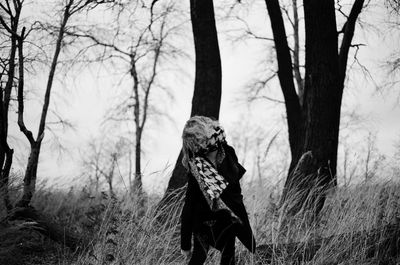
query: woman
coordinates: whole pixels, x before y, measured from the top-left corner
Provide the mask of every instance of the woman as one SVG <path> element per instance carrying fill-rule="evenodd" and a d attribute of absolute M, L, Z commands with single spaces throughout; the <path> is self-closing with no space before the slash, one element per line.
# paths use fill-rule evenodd
<path fill-rule="evenodd" d="M 203 116 L 195 116 L 188 120 L 183 131 L 183 164 L 188 171 L 188 183 L 181 221 L 181 251 L 187 257 L 192 254 L 188 265 L 203 264 L 206 260 L 209 247 L 211 246 L 222 252 L 221 259 L 221 264 L 235 264 L 235 238 L 238 237 L 243 244 L 254 254 L 256 243 L 250 225 L 243 201 L 239 180 L 246 170 L 239 164 L 234 149 L 226 143 L 224 131 L 218 122 Z M 192 248 L 192 234 L 193 236 L 193 251 Z"/>

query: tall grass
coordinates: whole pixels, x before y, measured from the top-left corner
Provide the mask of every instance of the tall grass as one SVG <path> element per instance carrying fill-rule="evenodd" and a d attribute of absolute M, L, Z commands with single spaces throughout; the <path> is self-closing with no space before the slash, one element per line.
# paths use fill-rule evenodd
<path fill-rule="evenodd" d="M 273 254 L 273 264 L 301 264 L 379 264 L 380 256 L 366 258 L 369 240 L 369 231 L 381 231 L 381 237 L 376 238 L 378 244 L 388 236 L 383 229 L 386 225 L 397 223 L 400 216 L 400 185 L 392 182 L 382 184 L 361 184 L 345 188 L 341 187 L 329 193 L 323 209 L 317 221 L 313 223 L 308 222 L 301 213 L 293 217 L 285 229 L 281 228 L 281 213 L 278 208 L 279 193 L 275 187 L 265 187 L 258 185 L 249 185 L 243 188 L 245 203 L 258 245 L 298 242 L 309 242 L 322 237 L 332 239 L 323 243 L 311 260 L 293 260 L 293 256 L 281 251 Z M 56 191 L 49 189 L 39 189 L 34 198 L 35 207 L 51 216 L 57 221 L 91 239 L 91 248 L 75 255 L 72 262 L 69 255 L 60 264 L 106 264 L 108 249 L 107 242 L 109 238 L 111 225 L 118 228 L 113 233 L 115 261 L 108 264 L 183 264 L 187 262 L 180 254 L 179 222 L 182 203 L 182 199 L 177 198 L 175 202 L 161 210 L 156 207 L 160 197 L 148 197 L 143 215 L 138 215 L 139 209 L 138 197 L 128 194 L 120 194 L 114 203 L 106 193 L 91 194 L 85 190 L 71 190 L 67 192 Z M 250 255 L 237 240 L 237 258 L 239 264 L 262 264 L 263 262 L 259 257 Z M 206 264 L 218 264 L 220 253 L 211 250 Z M 299 244 L 297 251 L 301 253 L 307 245 Z M 164 214 L 161 219 L 160 213 Z"/>

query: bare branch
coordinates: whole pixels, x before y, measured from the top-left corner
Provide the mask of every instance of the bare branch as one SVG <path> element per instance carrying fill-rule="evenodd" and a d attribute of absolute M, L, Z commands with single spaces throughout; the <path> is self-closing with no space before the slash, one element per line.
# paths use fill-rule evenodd
<path fill-rule="evenodd" d="M 298 93 L 299 100 L 301 105 L 303 105 L 304 86 L 302 76 L 301 78 L 300 65 L 300 51 L 299 30 L 299 22 L 298 13 L 297 0 L 292 0 L 293 16 L 294 17 L 292 25 L 293 25 L 293 29 L 294 33 L 293 36 L 294 40 L 293 59 L 293 68 L 294 74 L 296 81 Z"/>
<path fill-rule="evenodd" d="M 400 1 L 398 0 L 386 0 L 385 2 L 386 6 L 387 6 L 394 12 L 398 14 L 400 13 Z"/>
<path fill-rule="evenodd" d="M 287 8 L 283 7 L 281 7 L 281 9 L 285 14 L 288 20 L 293 28 L 295 27 L 295 19 L 292 19 Z M 296 5 L 296 9 L 297 11 L 297 7 Z M 294 6 L 293 7 L 294 9 Z"/>
<path fill-rule="evenodd" d="M 343 6 L 340 2 L 340 0 L 336 0 L 336 4 L 338 7 L 336 10 L 347 19 L 348 19 L 348 15 L 344 13 L 342 9 L 343 9 Z"/>
<path fill-rule="evenodd" d="M 362 8 L 363 8 L 364 0 L 355 0 L 351 10 L 348 18 L 345 24 L 344 33 L 341 46 L 340 48 L 339 57 L 339 72 L 342 84 L 344 81 L 346 72 L 348 56 L 350 46 L 354 35 L 355 25 L 358 17 L 361 12 Z"/>
<path fill-rule="evenodd" d="M 126 56 L 130 56 L 130 53 L 127 52 L 118 47 L 114 44 L 107 43 L 100 40 L 94 36 L 90 34 L 86 33 L 78 33 L 71 31 L 66 31 L 65 34 L 69 36 L 72 36 L 81 38 L 85 38 L 89 39 L 95 43 L 97 45 L 112 49 L 113 50 Z"/>
<path fill-rule="evenodd" d="M 284 101 L 273 98 L 263 95 L 261 96 L 254 97 L 254 101 L 256 99 L 263 99 L 276 103 L 282 104 L 286 103 Z"/>
<path fill-rule="evenodd" d="M 246 21 L 240 17 L 236 17 L 237 20 L 244 24 L 245 28 L 245 34 L 254 38 L 255 39 L 270 41 L 274 41 L 274 39 L 269 37 L 260 36 L 254 33 L 250 28 L 250 27 Z"/>
<path fill-rule="evenodd" d="M 0 2 L 0 7 L 11 17 L 9 18 L 14 18 L 14 17 L 12 13 L 11 9 L 9 5 L 9 1 L 6 1 L 7 7 L 6 7 L 1 3 Z"/>
<path fill-rule="evenodd" d="M 14 31 L 7 25 L 2 16 L 0 16 L 0 23 L 10 34 L 18 36 L 16 32 Z"/>
<path fill-rule="evenodd" d="M 24 133 L 31 145 L 35 142 L 32 132 L 25 127 L 24 120 L 23 116 L 24 114 L 24 100 L 23 96 L 24 86 L 24 63 L 23 46 L 23 42 L 24 42 L 23 38 L 19 38 L 18 41 L 18 48 L 19 66 L 19 70 L 18 91 L 18 123 L 20 130 Z M 23 28 L 22 31 L 21 35 L 23 36 L 24 34 L 25 28 Z"/>
<path fill-rule="evenodd" d="M 53 83 L 54 76 L 56 69 L 59 55 L 61 50 L 62 42 L 64 35 L 64 33 L 67 22 L 71 15 L 70 10 L 74 0 L 70 0 L 65 8 L 57 38 L 55 50 L 52 61 L 48 78 L 43 106 L 41 116 L 37 137 L 37 140 L 43 139 L 45 126 L 48 109 L 50 102 L 50 96 L 51 90 Z"/>
<path fill-rule="evenodd" d="M 278 0 L 265 0 L 271 23 L 275 45 L 278 64 L 278 75 L 281 87 L 284 97 L 287 116 L 289 127 L 289 141 L 291 147 L 296 146 L 296 142 L 300 139 L 296 138 L 299 134 L 301 123 L 301 113 L 302 111 L 298 95 L 296 93 L 293 78 L 293 74 L 292 61 L 289 48 L 284 24 L 280 7 Z M 292 154 L 295 154 L 295 150 L 291 150 Z"/>

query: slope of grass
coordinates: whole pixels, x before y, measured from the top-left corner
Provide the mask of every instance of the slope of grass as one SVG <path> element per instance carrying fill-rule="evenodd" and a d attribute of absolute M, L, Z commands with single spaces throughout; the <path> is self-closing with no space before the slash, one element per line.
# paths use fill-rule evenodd
<path fill-rule="evenodd" d="M 179 251 L 179 223 L 181 202 L 163 209 L 165 219 L 160 219 L 160 211 L 156 211 L 156 204 L 159 198 L 148 198 L 144 214 L 139 215 L 137 198 L 128 194 L 122 195 L 113 203 L 106 193 L 91 194 L 84 190 L 65 193 L 41 188 L 34 198 L 34 204 L 37 209 L 51 216 L 56 221 L 92 239 L 91 249 L 77 253 L 66 253 L 62 247 L 46 242 L 46 238 L 40 237 L 29 229 L 10 230 L 11 228 L 0 230 L 0 257 L 8 248 L 8 256 L 20 255 L 29 257 L 31 253 L 50 253 L 48 257 L 55 257 L 51 264 L 101 264 L 108 259 L 107 253 L 112 252 L 115 260 L 121 264 L 186 264 Z M 281 215 L 278 209 L 278 195 L 273 187 L 250 186 L 244 189 L 245 202 L 258 245 L 267 244 L 299 242 L 309 242 L 322 237 L 334 239 L 323 243 L 310 261 L 295 260 L 300 264 L 380 264 L 395 264 L 396 260 L 383 258 L 377 255 L 366 258 L 368 249 L 368 232 L 363 236 L 357 236 L 364 231 L 381 231 L 381 237 L 376 238 L 377 244 L 388 236 L 383 229 L 389 224 L 398 223 L 400 215 L 400 186 L 394 183 L 362 185 L 339 189 L 329 195 L 318 221 L 314 224 L 307 221 L 304 213 L 298 214 L 283 226 Z M 256 256 L 250 256 L 238 241 L 237 256 L 239 264 L 256 264 L 263 261 Z M 281 250 L 273 255 L 274 264 L 294 264 L 292 256 Z M 218 264 L 219 254 L 211 250 L 206 264 Z M 43 263 L 25 263 L 28 264 L 48 264 L 41 254 L 34 257 L 43 258 Z M 22 242 L 31 244 L 28 248 L 17 245 Z M 2 238 L 18 238 L 20 239 L 7 241 Z M 302 253 L 304 245 L 295 250 Z M 0 264 L 26 264 L 24 263 L 4 263 Z M 110 233 L 113 237 L 110 245 Z M 342 235 L 336 238 L 332 235 Z M 47 249 L 48 245 L 54 248 Z"/>

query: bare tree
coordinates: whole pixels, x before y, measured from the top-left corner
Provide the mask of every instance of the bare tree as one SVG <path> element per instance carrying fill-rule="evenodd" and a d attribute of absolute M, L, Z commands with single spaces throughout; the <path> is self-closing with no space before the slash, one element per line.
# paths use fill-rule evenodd
<path fill-rule="evenodd" d="M 285 184 L 282 200 L 284 201 L 291 188 L 296 187 L 296 180 L 292 179 L 292 171 L 302 155 L 307 151 L 311 151 L 312 159 L 310 172 L 318 172 L 318 174 L 311 173 L 310 183 L 316 183 L 322 187 L 326 187 L 329 183 L 336 184 L 336 168 L 341 104 L 347 65 L 348 54 L 351 46 L 357 19 L 364 5 L 364 0 L 355 0 L 346 22 L 341 30 L 337 30 L 334 0 L 326 1 L 303 1 L 305 24 L 305 73 L 304 90 L 302 94 L 296 92 L 293 80 L 293 66 L 280 5 L 278 0 L 265 0 L 271 23 L 275 46 L 278 65 L 278 75 L 285 102 L 292 160 L 288 177 Z M 317 214 L 324 204 L 324 195 L 320 196 L 316 208 Z M 340 48 L 338 47 L 340 34 L 344 34 L 341 39 Z"/>
<path fill-rule="evenodd" d="M 168 90 L 159 79 L 162 63 L 183 55 L 181 51 L 175 47 L 172 38 L 179 32 L 182 22 L 175 19 L 176 11 L 175 4 L 172 0 L 160 5 L 150 5 L 151 1 L 143 1 L 143 5 L 137 2 L 133 2 L 119 5 L 119 10 L 115 11 L 115 28 L 108 29 L 109 35 L 101 35 L 104 29 L 71 27 L 66 34 L 73 37 L 83 38 L 87 40 L 85 51 L 91 50 L 96 55 L 93 61 L 104 63 L 108 61 L 113 65 L 119 65 L 123 72 L 118 74 L 122 76 L 129 75 L 132 84 L 129 95 L 113 108 L 106 118 L 108 121 L 127 122 L 134 125 L 135 161 L 135 171 L 134 186 L 140 195 L 142 191 L 142 169 L 141 165 L 142 143 L 144 133 L 152 107 L 151 102 L 151 95 L 155 89 Z"/>
<path fill-rule="evenodd" d="M 357 169 L 357 165 L 354 165 L 352 164 L 349 156 L 350 156 L 350 148 L 348 144 L 344 144 L 344 150 L 342 167 L 343 185 L 344 187 L 348 187 L 352 181 L 355 176 L 356 171 Z"/>
<path fill-rule="evenodd" d="M 100 141 L 92 140 L 82 156 L 83 165 L 83 169 L 89 177 L 92 184 L 94 184 L 95 192 L 99 192 L 100 185 L 102 185 L 102 179 L 106 182 L 110 195 L 114 195 L 114 189 L 115 177 L 118 172 L 120 162 L 130 151 L 130 147 L 126 140 L 122 137 L 114 141 L 106 137 L 101 136 L 102 140 Z"/>
<path fill-rule="evenodd" d="M 94 185 L 94 192 L 97 193 L 99 192 L 100 183 L 100 179 L 102 174 L 100 170 L 103 164 L 102 159 L 101 161 L 102 154 L 101 150 L 94 140 L 90 142 L 87 151 L 89 154 L 87 159 L 86 155 L 82 158 L 83 164 L 83 170 L 85 171 L 85 175 L 88 175 L 89 180 L 91 189 Z"/>
<path fill-rule="evenodd" d="M 12 208 L 9 200 L 8 191 L 9 176 L 13 157 L 13 149 L 10 148 L 7 138 L 8 138 L 8 130 L 9 124 L 8 120 L 11 96 L 12 90 L 15 85 L 15 75 L 17 52 L 17 43 L 19 24 L 23 1 L 10 1 L 6 0 L 4 3 L 0 3 L 0 23 L 2 26 L 1 35 L 2 51 L 6 51 L 6 53 L 1 52 L 0 79 L 0 106 L 0 171 L 0 194 L 8 211 Z"/>
<path fill-rule="evenodd" d="M 374 179 L 375 177 L 379 176 L 382 171 L 382 167 L 388 167 L 387 161 L 387 157 L 384 155 L 379 153 L 377 149 L 376 142 L 376 133 L 372 132 L 369 132 L 366 138 L 366 146 L 364 162 L 364 181 L 370 181 Z"/>
<path fill-rule="evenodd" d="M 273 37 L 263 36 L 252 31 L 247 22 L 241 19 L 245 26 L 245 32 L 248 38 L 252 38 L 273 43 L 276 60 L 271 60 L 272 65 L 263 78 L 250 87 L 252 98 L 257 98 L 261 97 L 277 103 L 285 104 L 291 154 L 292 158 L 281 202 L 282 205 L 291 187 L 296 187 L 296 181 L 292 179 L 292 173 L 301 156 L 308 151 L 312 151 L 313 162 L 312 171 L 317 171 L 321 174 L 311 174 L 315 180 L 310 179 L 309 186 L 314 182 L 326 187 L 328 183 L 336 186 L 336 167 L 341 105 L 346 76 L 348 55 L 352 47 L 357 49 L 361 46 L 352 42 L 358 17 L 364 7 L 370 1 L 354 0 L 350 10 L 347 14 L 340 1 L 293 1 L 265 0 L 266 5 L 269 16 Z M 284 100 L 277 99 L 269 95 L 260 95 L 274 78 L 278 77 Z M 338 13 L 346 19 L 342 27 L 338 28 Z M 324 202 L 323 196 L 317 208 L 317 213 Z M 305 43 L 301 41 L 301 36 L 305 36 Z"/>
<path fill-rule="evenodd" d="M 14 32 L 17 34 L 18 54 L 18 110 L 18 123 L 20 130 L 24 133 L 30 144 L 30 153 L 25 173 L 23 194 L 16 206 L 24 207 L 28 206 L 35 191 L 36 180 L 37 176 L 37 170 L 42 142 L 45 132 L 46 122 L 50 101 L 52 88 L 60 53 L 63 47 L 63 42 L 68 21 L 74 15 L 84 10 L 89 10 L 95 7 L 99 4 L 104 3 L 109 1 L 86 1 L 80 0 L 76 1 L 72 0 L 64 1 L 63 10 L 59 26 L 55 34 L 57 38 L 47 80 L 40 121 L 36 137 L 33 134 L 25 125 L 24 120 L 24 67 L 25 60 L 24 51 L 24 43 L 28 35 L 24 26 L 20 32 Z M 21 6 L 23 2 L 21 1 Z"/>

